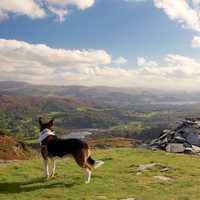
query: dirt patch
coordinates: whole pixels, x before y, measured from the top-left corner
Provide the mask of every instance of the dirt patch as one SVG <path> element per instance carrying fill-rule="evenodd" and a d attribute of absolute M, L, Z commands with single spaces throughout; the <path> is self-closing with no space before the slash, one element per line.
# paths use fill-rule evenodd
<path fill-rule="evenodd" d="M 36 157 L 37 155 L 37 153 L 28 147 L 27 146 L 26 144 L 21 141 L 16 139 L 15 137 L 3 135 L 0 135 L 0 160 L 19 160 L 32 159 Z"/>

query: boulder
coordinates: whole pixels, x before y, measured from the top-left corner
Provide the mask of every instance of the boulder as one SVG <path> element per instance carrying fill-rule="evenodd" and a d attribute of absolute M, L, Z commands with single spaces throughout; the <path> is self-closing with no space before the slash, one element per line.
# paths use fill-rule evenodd
<path fill-rule="evenodd" d="M 183 144 L 177 143 L 169 143 L 166 147 L 166 151 L 172 153 L 183 153 L 185 150 L 185 148 Z"/>

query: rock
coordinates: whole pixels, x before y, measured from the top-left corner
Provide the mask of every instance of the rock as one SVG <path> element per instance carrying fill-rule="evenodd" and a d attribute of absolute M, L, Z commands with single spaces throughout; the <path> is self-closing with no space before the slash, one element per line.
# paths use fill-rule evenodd
<path fill-rule="evenodd" d="M 153 140 L 150 144 L 150 145 L 153 150 L 160 149 L 166 150 L 166 151 L 174 153 L 194 153 L 192 149 L 192 145 L 199 147 L 200 147 L 200 118 L 187 118 L 177 125 L 177 127 L 172 130 L 163 130 L 163 134 L 158 138 Z"/>
<path fill-rule="evenodd" d="M 200 139 L 198 134 L 190 133 L 189 133 L 186 139 L 187 139 L 187 140 L 190 144 L 198 146 L 200 143 L 199 139 L 200 141 Z"/>
<path fill-rule="evenodd" d="M 154 176 L 154 179 L 164 182 L 168 182 L 172 180 L 171 178 L 164 176 Z"/>
<path fill-rule="evenodd" d="M 169 168 L 167 167 L 164 168 L 160 170 L 160 172 L 164 172 L 169 171 Z"/>
<path fill-rule="evenodd" d="M 200 147 L 193 145 L 192 146 L 192 152 L 195 153 L 200 153 Z"/>
<path fill-rule="evenodd" d="M 177 143 L 169 143 L 166 147 L 166 151 L 172 153 L 181 153 L 185 151 L 185 148 L 183 144 Z"/>
<path fill-rule="evenodd" d="M 154 168 L 157 164 L 158 163 L 152 163 L 148 164 L 143 164 L 139 165 L 139 166 L 137 170 L 139 171 L 143 171 Z"/>
<path fill-rule="evenodd" d="M 150 163 L 148 164 L 143 164 L 139 165 L 139 167 L 137 169 L 138 173 L 141 172 L 148 170 L 155 169 L 153 168 L 163 169 L 167 167 L 159 163 Z"/>

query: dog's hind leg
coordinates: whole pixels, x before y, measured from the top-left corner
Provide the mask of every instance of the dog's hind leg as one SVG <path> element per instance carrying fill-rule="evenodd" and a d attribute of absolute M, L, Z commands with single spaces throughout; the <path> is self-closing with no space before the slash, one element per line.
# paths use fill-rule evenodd
<path fill-rule="evenodd" d="M 83 150 L 79 152 L 75 154 L 74 153 L 74 158 L 78 165 L 82 168 L 83 168 L 84 171 L 86 176 L 85 175 L 86 179 L 85 182 L 86 184 L 90 183 L 91 177 L 92 172 L 91 174 L 91 168 L 89 164 L 87 162 L 87 155 L 86 155 L 84 150 Z"/>
<path fill-rule="evenodd" d="M 52 164 L 51 175 L 49 176 L 54 177 L 56 168 L 56 162 L 54 158 L 52 158 L 51 161 Z"/>
<path fill-rule="evenodd" d="M 46 179 L 50 178 L 49 177 L 49 172 L 48 159 L 44 159 L 43 162 L 44 160 L 44 174 Z"/>

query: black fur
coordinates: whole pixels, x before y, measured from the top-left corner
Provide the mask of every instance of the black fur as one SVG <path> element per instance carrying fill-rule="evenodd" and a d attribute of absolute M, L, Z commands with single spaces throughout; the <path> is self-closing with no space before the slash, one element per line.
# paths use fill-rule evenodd
<path fill-rule="evenodd" d="M 68 154 L 72 154 L 72 155 L 78 152 L 82 149 L 84 149 L 88 148 L 88 144 L 78 139 L 61 139 L 55 136 L 54 136 L 48 141 L 47 145 L 47 149 L 49 154 L 53 156 L 63 157 L 64 156 Z"/>
<path fill-rule="evenodd" d="M 92 167 L 95 163 L 95 160 L 92 159 L 91 156 L 90 156 L 87 161 L 88 161 L 88 162 Z"/>

